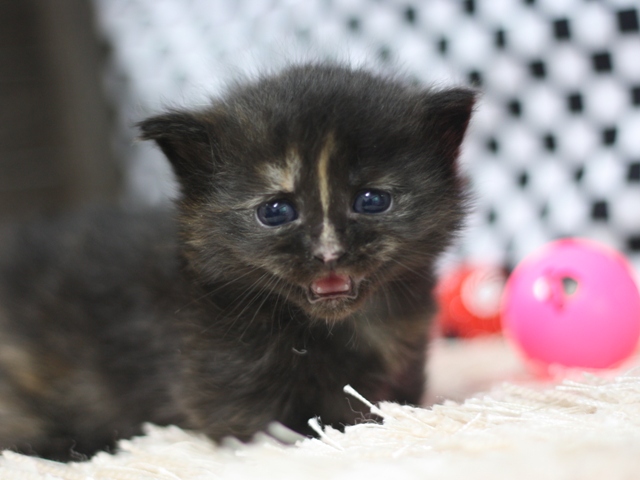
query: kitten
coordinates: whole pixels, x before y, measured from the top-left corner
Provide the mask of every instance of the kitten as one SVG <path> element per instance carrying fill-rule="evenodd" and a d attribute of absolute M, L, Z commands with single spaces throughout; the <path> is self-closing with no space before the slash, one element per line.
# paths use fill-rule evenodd
<path fill-rule="evenodd" d="M 436 91 L 419 88 L 408 82 L 338 65 L 313 64 L 290 67 L 278 74 L 235 86 L 205 109 L 170 111 L 139 123 L 143 139 L 155 141 L 171 163 L 182 190 L 174 210 L 141 212 L 98 209 L 29 224 L 3 232 L 0 262 L 0 446 L 56 459 L 77 458 L 114 445 L 115 440 L 139 433 L 142 422 L 177 425 L 202 431 L 215 441 L 230 435 L 246 441 L 275 420 L 302 434 L 312 434 L 306 421 L 313 417 L 337 427 L 360 421 L 367 409 L 342 391 L 348 383 L 372 402 L 384 400 L 418 404 L 423 393 L 426 344 L 433 310 L 434 262 L 459 230 L 466 208 L 466 192 L 455 162 L 474 104 L 474 92 L 463 88 Z"/>

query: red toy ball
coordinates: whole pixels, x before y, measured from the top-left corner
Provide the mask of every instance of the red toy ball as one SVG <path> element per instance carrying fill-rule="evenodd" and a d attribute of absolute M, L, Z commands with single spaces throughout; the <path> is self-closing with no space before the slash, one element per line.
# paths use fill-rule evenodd
<path fill-rule="evenodd" d="M 506 280 L 506 274 L 503 269 L 495 266 L 464 264 L 443 274 L 435 292 L 439 308 L 437 320 L 441 333 L 446 336 L 469 338 L 482 335 L 494 334 L 501 332 L 500 305 L 502 294 Z"/>

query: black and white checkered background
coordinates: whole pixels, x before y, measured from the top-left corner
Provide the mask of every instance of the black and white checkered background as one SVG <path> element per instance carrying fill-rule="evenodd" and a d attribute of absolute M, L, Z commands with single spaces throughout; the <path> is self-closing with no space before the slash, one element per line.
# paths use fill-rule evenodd
<path fill-rule="evenodd" d="M 471 259 L 490 260 L 511 265 L 545 242 L 561 236 L 574 235 L 597 239 L 625 252 L 640 271 L 640 2 L 628 0 L 406 0 L 95 0 L 101 31 L 114 49 L 106 79 L 108 90 L 118 107 L 122 129 L 115 136 L 130 156 L 129 190 L 132 197 L 148 202 L 162 201 L 173 188 L 168 168 L 154 149 L 142 144 L 129 145 L 134 134 L 129 125 L 166 105 L 196 105 L 218 91 L 239 72 L 251 72 L 298 58 L 336 58 L 383 68 L 401 69 L 423 82 L 439 85 L 460 84 L 477 85 L 484 93 L 462 157 L 477 194 L 477 206 L 459 253 Z"/>

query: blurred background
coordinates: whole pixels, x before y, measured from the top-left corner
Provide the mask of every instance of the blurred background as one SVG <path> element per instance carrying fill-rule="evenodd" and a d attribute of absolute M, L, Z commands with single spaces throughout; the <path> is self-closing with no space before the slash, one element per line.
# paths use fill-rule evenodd
<path fill-rule="evenodd" d="M 103 200 L 145 204 L 164 203 L 175 191 L 169 167 L 154 147 L 135 141 L 134 123 L 167 106 L 196 106 L 220 92 L 231 78 L 281 66 L 289 61 L 330 58 L 405 73 L 423 83 L 437 85 L 477 85 L 484 93 L 463 152 L 463 162 L 477 195 L 476 209 L 456 256 L 512 266 L 535 248 L 552 239 L 573 234 L 599 240 L 625 252 L 640 271 L 640 2 L 628 0 L 48 0 L 0 0 L 0 217 L 11 218 Z"/>

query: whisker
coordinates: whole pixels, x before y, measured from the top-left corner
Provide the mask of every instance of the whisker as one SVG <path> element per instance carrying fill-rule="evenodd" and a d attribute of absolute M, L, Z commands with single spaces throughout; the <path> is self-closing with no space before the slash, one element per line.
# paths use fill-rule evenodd
<path fill-rule="evenodd" d="M 243 301 L 247 299 L 255 290 L 258 286 L 261 281 L 270 274 L 268 272 L 264 272 L 260 277 L 249 286 L 245 288 L 239 296 L 234 303 L 234 308 L 230 311 L 225 313 L 226 316 L 230 316 L 239 308 Z"/>
<path fill-rule="evenodd" d="M 226 314 L 230 317 L 239 307 L 243 307 L 242 308 L 235 318 L 243 316 L 243 314 L 261 294 L 264 290 L 266 283 L 255 282 L 252 286 L 250 290 L 246 291 L 242 297 L 237 300 L 233 309 Z M 271 279 L 266 280 L 267 284 L 273 280 Z M 260 281 L 262 281 L 266 275 L 261 277 Z"/>
<path fill-rule="evenodd" d="M 431 278 L 429 274 L 428 273 L 419 271 L 407 265 L 396 258 L 391 257 L 390 260 L 396 263 L 408 271 L 420 277 L 425 279 L 429 279 Z M 405 258 L 407 257 L 403 257 L 401 258 Z"/>
<path fill-rule="evenodd" d="M 275 285 L 271 289 L 271 293 L 276 296 L 276 300 L 273 307 L 273 317 L 271 323 L 271 327 L 270 332 L 273 337 L 273 332 L 276 320 L 277 322 L 277 330 L 280 331 L 282 330 L 281 319 L 285 305 L 288 300 L 288 293 L 290 293 L 293 285 L 289 283 L 289 286 L 287 295 L 284 295 L 276 290 L 279 286 L 280 283 L 284 283 L 285 279 L 279 278 Z M 277 310 L 280 303 L 280 311 Z"/>
<path fill-rule="evenodd" d="M 250 270 L 238 277 L 234 278 L 196 298 L 191 300 L 183 306 L 178 308 L 174 313 L 178 313 L 182 310 L 200 301 L 201 300 L 210 296 L 222 289 L 243 278 L 255 272 L 258 268 L 257 267 Z"/>
<path fill-rule="evenodd" d="M 382 281 L 381 280 L 377 271 L 374 275 L 374 276 L 379 284 L 384 296 L 387 308 L 387 312 L 389 315 L 392 311 L 391 302 L 389 297 L 389 293 L 387 287 L 387 283 Z"/>
<path fill-rule="evenodd" d="M 254 294 L 256 288 L 258 288 L 258 284 L 264 280 L 269 274 L 268 272 L 264 272 L 261 276 L 245 289 L 235 301 L 233 309 L 229 312 L 224 312 L 224 316 L 228 318 L 233 312 L 237 310 L 247 297 L 248 298 L 253 292 Z M 249 301 L 242 310 L 230 323 L 228 327 L 223 336 L 226 336 L 231 330 L 237 321 L 244 312 L 253 302 L 256 297 Z M 201 332 L 203 333 L 211 327 L 211 325 Z"/>
<path fill-rule="evenodd" d="M 241 334 L 238 340 L 242 340 L 243 336 L 247 332 L 257 316 L 261 309 L 264 304 L 270 296 L 269 294 L 266 294 L 263 299 L 259 306 L 255 309 L 255 313 Z M 275 288 L 281 280 L 280 278 L 274 276 L 261 290 L 257 296 L 261 295 L 268 289 L 270 290 L 270 294 L 273 294 L 273 287 L 271 287 L 272 283 Z"/>

